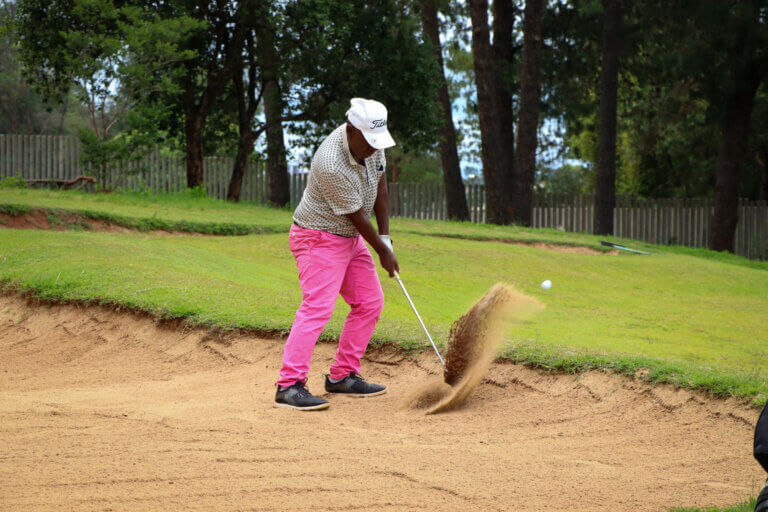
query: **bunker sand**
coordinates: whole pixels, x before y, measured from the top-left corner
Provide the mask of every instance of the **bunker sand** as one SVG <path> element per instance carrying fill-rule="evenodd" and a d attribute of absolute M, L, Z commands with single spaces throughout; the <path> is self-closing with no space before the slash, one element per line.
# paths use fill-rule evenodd
<path fill-rule="evenodd" d="M 756 412 L 729 401 L 709 400 L 701 395 L 665 386 L 653 388 L 633 380 L 594 372 L 580 376 L 546 375 L 516 365 L 493 363 L 483 381 L 460 408 L 436 416 L 397 407 L 403 396 L 430 376 L 440 380 L 442 369 L 429 352 L 415 360 L 395 351 L 370 351 L 362 369 L 367 378 L 390 385 L 389 394 L 366 400 L 333 396 L 331 409 L 310 414 L 271 407 L 283 341 L 239 335 L 221 337 L 202 329 L 159 326 L 149 317 L 97 307 L 34 305 L 15 295 L 0 296 L 0 506 L 2 510 L 360 510 L 578 510 L 659 511 L 675 506 L 701 506 L 733 504 L 755 494 L 765 477 L 750 454 Z M 331 362 L 335 345 L 317 345 L 309 389 L 321 392 L 321 374 Z"/>

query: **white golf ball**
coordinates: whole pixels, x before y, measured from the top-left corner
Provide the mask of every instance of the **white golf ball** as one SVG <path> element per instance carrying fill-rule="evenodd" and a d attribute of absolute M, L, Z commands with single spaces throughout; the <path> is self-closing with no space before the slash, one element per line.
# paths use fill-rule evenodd
<path fill-rule="evenodd" d="M 551 289 L 552 283 L 550 280 L 546 280 L 541 283 L 541 285 L 542 289 L 547 290 Z"/>

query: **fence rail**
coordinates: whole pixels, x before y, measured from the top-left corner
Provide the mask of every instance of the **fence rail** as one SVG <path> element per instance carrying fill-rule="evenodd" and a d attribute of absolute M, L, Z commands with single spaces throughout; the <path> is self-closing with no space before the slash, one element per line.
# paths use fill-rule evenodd
<path fill-rule="evenodd" d="M 714 206 L 713 199 L 642 199 L 618 196 L 614 215 L 614 235 L 659 244 L 707 247 Z M 0 176 L 22 176 L 26 179 L 71 179 L 83 173 L 79 141 L 72 137 L 33 135 L 0 135 Z M 127 190 L 146 190 L 170 192 L 183 190 L 186 185 L 185 158 L 152 152 L 140 162 L 122 165 L 118 163 L 110 167 L 106 182 Z M 592 233 L 594 212 L 592 196 L 555 195 L 547 194 L 534 196 L 533 226 L 537 228 L 553 228 L 566 231 Z M 390 212 L 393 217 L 445 220 L 447 216 L 444 187 L 436 184 L 390 183 Z M 735 239 L 735 252 L 751 259 L 768 260 L 768 204 L 764 201 L 739 200 L 739 218 Z M 230 157 L 204 157 L 204 182 L 210 196 L 225 200 L 234 159 Z M 264 167 L 257 162 L 250 162 L 243 180 L 241 199 L 266 205 L 267 179 Z M 465 191 L 472 222 L 481 223 L 486 221 L 484 186 L 466 184 Z M 307 175 L 290 175 L 290 205 L 298 204 L 306 185 Z"/>

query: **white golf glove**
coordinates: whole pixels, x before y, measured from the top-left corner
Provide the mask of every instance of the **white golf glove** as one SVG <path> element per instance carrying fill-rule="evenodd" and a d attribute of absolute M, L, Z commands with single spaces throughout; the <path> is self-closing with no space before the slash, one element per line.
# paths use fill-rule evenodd
<path fill-rule="evenodd" d="M 386 246 L 392 251 L 393 251 L 393 247 L 392 240 L 390 235 L 380 235 L 380 237 Z"/>

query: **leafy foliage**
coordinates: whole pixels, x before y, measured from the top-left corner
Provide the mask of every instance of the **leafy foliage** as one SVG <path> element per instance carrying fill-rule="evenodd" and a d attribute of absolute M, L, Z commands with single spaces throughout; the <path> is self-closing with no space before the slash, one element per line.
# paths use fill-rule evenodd
<path fill-rule="evenodd" d="M 156 123 L 149 122 L 164 112 L 164 105 L 151 102 L 151 94 L 156 91 L 178 91 L 178 76 L 169 64 L 190 59 L 195 53 L 180 47 L 181 42 L 201 26 L 190 17 L 163 19 L 155 12 L 138 6 L 110 0 L 69 0 L 58 2 L 35 0 L 20 0 L 15 24 L 26 77 L 47 101 L 62 102 L 72 91 L 88 110 L 89 124 L 78 132 L 83 146 L 84 163 L 94 171 L 105 188 L 110 186 L 104 180 L 108 165 L 116 161 L 141 158 L 145 147 L 156 142 L 160 135 Z"/>
<path fill-rule="evenodd" d="M 670 3 L 645 0 L 626 4 L 622 30 L 623 43 L 620 58 L 620 70 L 617 157 L 617 192 L 652 197 L 699 197 L 712 195 L 721 134 L 720 121 L 723 115 L 723 101 L 739 64 L 749 57 L 750 48 L 766 48 L 766 5 L 765 1 L 736 3 L 714 0 L 705 2 L 683 1 Z M 594 0 L 575 0 L 554 5 L 545 18 L 545 43 L 551 51 L 543 64 L 549 113 L 563 119 L 566 126 L 566 155 L 594 165 L 596 94 L 599 30 L 600 3 Z M 756 114 L 768 108 L 764 91 L 756 99 L 749 158 L 743 196 L 759 197 L 763 169 L 759 164 L 763 117 Z M 743 54 L 735 54 L 736 40 L 743 33 L 748 33 Z M 758 23 L 751 23 L 750 17 L 758 16 Z"/>
<path fill-rule="evenodd" d="M 420 21 L 410 2 L 398 0 L 387 0 L 376 2 L 310 0 L 290 3 L 287 8 L 281 46 L 298 49 L 292 53 L 280 52 L 286 59 L 286 118 L 304 122 L 296 123 L 293 129 L 315 143 L 343 121 L 351 97 L 363 97 L 375 99 L 385 104 L 389 112 L 388 126 L 399 146 L 409 152 L 434 146 L 438 129 L 437 83 L 435 77 L 438 72 L 428 44 L 422 39 Z"/>
<path fill-rule="evenodd" d="M 0 189 L 22 188 L 26 188 L 26 183 L 25 179 L 21 176 L 0 176 Z"/>

